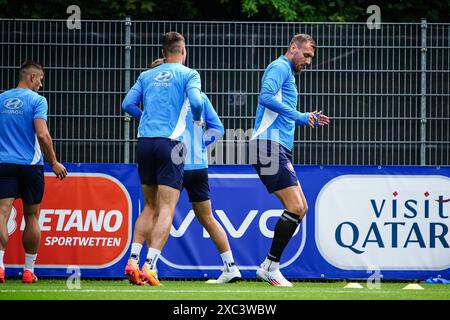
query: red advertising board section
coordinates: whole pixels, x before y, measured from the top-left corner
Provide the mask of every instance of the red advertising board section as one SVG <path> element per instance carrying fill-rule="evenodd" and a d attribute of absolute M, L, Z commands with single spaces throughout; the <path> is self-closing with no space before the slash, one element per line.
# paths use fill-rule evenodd
<path fill-rule="evenodd" d="M 93 173 L 70 173 L 65 180 L 60 181 L 52 173 L 46 173 L 45 180 L 45 194 L 40 209 L 41 242 L 38 252 L 37 267 L 67 268 L 68 265 L 75 265 L 85 268 L 104 268 L 114 264 L 127 252 L 131 238 L 132 216 L 132 206 L 129 194 L 121 182 L 109 175 Z M 5 255 L 4 261 L 6 265 L 19 267 L 24 265 L 24 252 L 21 239 L 25 225 L 21 200 L 16 200 L 8 224 L 9 242 Z"/>

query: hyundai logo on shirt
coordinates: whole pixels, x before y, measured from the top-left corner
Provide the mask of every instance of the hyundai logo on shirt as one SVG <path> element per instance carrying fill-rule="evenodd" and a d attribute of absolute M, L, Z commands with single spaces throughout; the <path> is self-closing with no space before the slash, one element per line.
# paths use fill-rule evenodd
<path fill-rule="evenodd" d="M 19 109 L 23 104 L 23 102 L 18 98 L 11 98 L 4 101 L 4 107 L 8 109 L 15 110 Z"/>
<path fill-rule="evenodd" d="M 165 70 L 157 74 L 153 79 L 159 82 L 166 82 L 172 79 L 173 78 L 173 74 L 169 71 Z"/>

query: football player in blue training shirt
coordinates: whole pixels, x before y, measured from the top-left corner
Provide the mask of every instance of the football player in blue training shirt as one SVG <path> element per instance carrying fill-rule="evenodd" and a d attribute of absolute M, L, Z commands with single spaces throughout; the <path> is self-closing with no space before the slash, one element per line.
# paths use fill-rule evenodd
<path fill-rule="evenodd" d="M 135 84 L 129 91 L 122 104 L 123 110 L 135 117 L 140 118 L 138 133 L 137 154 L 138 170 L 144 196 L 144 207 L 135 224 L 130 258 L 125 268 L 125 273 L 131 283 L 140 285 L 146 282 L 155 286 L 160 285 L 156 270 L 156 263 L 167 240 L 182 186 L 184 169 L 183 136 L 186 126 L 186 117 L 189 105 L 193 114 L 194 124 L 201 126 L 201 115 L 203 107 L 203 100 L 201 94 L 201 84 L 198 72 L 185 66 L 186 54 L 185 38 L 177 32 L 169 32 L 164 35 L 162 52 L 165 62 L 159 66 L 141 73 Z M 146 261 L 139 271 L 139 256 L 144 240 L 149 246 Z M 138 106 L 139 102 L 143 103 L 143 112 Z"/>
<path fill-rule="evenodd" d="M 64 179 L 67 174 L 66 168 L 57 161 L 53 147 L 52 139 L 49 133 L 47 125 L 47 115 L 48 107 L 46 99 L 36 92 L 42 87 L 44 71 L 42 66 L 32 61 L 26 61 L 21 66 L 19 72 L 19 82 L 16 88 L 3 92 L 0 96 L 0 284 L 5 281 L 3 258 L 8 241 L 7 223 L 11 212 L 13 203 L 16 198 L 21 198 L 23 202 L 24 217 L 26 222 L 22 237 L 22 241 L 25 251 L 25 264 L 22 279 L 23 283 L 33 283 L 37 281 L 34 268 L 41 237 L 39 222 L 39 209 L 44 193 L 44 170 L 42 152 L 58 179 Z"/>
<path fill-rule="evenodd" d="M 293 146 L 294 134 L 296 125 L 308 125 L 313 128 L 317 125 L 326 125 L 330 123 L 330 119 L 320 111 L 305 113 L 297 112 L 297 99 L 298 94 L 294 76 L 294 72 L 300 72 L 303 66 L 310 64 L 315 52 L 316 43 L 308 34 L 297 34 L 291 39 L 289 47 L 286 53 L 275 60 L 267 67 L 261 81 L 261 90 L 258 102 L 254 132 L 250 142 L 250 161 L 256 170 L 261 180 L 270 193 L 274 193 L 282 203 L 285 209 L 276 224 L 272 244 L 266 259 L 257 270 L 256 277 L 276 286 L 292 286 L 292 283 L 286 280 L 279 270 L 279 264 L 282 253 L 307 211 L 307 202 L 293 167 L 291 150 Z"/>
<path fill-rule="evenodd" d="M 202 91 L 202 95 L 204 102 L 204 110 L 202 114 L 202 118 L 207 127 L 207 131 L 192 123 L 192 112 L 188 113 L 187 120 L 186 133 L 183 141 L 186 145 L 185 172 L 183 180 L 183 186 L 186 190 L 196 217 L 209 234 L 221 256 L 224 268 L 222 273 L 217 280 L 210 280 L 206 283 L 222 284 L 236 281 L 241 278 L 241 274 L 235 263 L 225 230 L 214 217 L 212 212 L 208 179 L 208 173 L 207 146 L 216 142 L 224 133 L 224 128 L 214 108 L 206 95 Z"/>
<path fill-rule="evenodd" d="M 192 112 L 188 112 L 186 119 L 186 131 L 183 136 L 183 142 L 186 147 L 185 152 L 185 159 L 183 181 L 183 189 L 186 189 L 195 214 L 199 221 L 206 230 L 215 244 L 223 261 L 224 270 L 217 280 L 206 282 L 216 284 L 233 282 L 239 280 L 241 276 L 240 272 L 235 263 L 225 230 L 223 228 L 214 217 L 211 208 L 210 192 L 208 180 L 208 165 L 206 149 L 208 145 L 215 143 L 224 133 L 224 128 L 215 110 L 207 96 L 202 92 L 202 96 L 204 108 L 202 114 L 202 121 L 209 129 L 205 132 L 203 127 L 194 125 Z M 149 66 L 150 69 L 157 67 L 165 62 L 165 59 L 161 58 L 153 61 Z M 155 261 L 153 268 L 156 269 Z"/>

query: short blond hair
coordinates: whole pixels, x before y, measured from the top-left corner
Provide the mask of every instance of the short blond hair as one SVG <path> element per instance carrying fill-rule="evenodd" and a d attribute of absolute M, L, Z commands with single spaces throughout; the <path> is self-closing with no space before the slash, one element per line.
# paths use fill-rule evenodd
<path fill-rule="evenodd" d="M 309 34 L 305 34 L 301 33 L 293 36 L 290 42 L 290 46 L 291 45 L 294 43 L 298 44 L 296 45 L 301 45 L 306 42 L 309 42 L 313 48 L 315 50 L 317 46 L 315 41 Z"/>

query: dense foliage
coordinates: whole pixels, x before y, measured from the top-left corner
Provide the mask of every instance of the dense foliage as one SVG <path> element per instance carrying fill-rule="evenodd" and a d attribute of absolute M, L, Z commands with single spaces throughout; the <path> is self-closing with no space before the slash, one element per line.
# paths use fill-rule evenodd
<path fill-rule="evenodd" d="M 41 18 L 64 19 L 70 15 L 66 12 L 68 5 L 78 5 L 81 10 L 82 19 L 90 19 L 113 20 L 129 16 L 135 20 L 190 20 L 263 21 L 365 21 L 371 14 L 366 12 L 369 5 L 378 5 L 381 10 L 382 22 L 418 22 L 422 16 L 433 22 L 450 22 L 449 13 L 449 0 L 400 0 L 394 1 L 330 0 L 208 0 L 204 1 L 188 0 L 75 0 L 64 1 L 58 0 L 37 1 L 23 0 L 0 0 L 0 18 Z"/>

